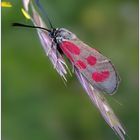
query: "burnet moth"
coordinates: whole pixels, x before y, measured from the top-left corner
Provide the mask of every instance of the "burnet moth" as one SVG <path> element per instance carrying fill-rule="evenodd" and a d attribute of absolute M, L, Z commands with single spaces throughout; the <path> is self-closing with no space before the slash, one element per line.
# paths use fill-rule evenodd
<path fill-rule="evenodd" d="M 48 21 L 51 28 L 52 29 L 47 29 L 46 25 L 34 7 L 32 2 L 29 0 L 23 0 L 24 9 L 22 9 L 22 12 L 26 18 L 31 20 L 33 22 L 34 26 L 17 23 L 14 23 L 13 26 L 19 26 L 23 27 L 36 28 L 37 30 L 38 35 L 42 45 L 47 55 L 60 76 L 66 81 L 67 81 L 66 76 L 68 73 L 69 69 L 64 59 L 64 55 L 69 60 L 72 66 L 74 72 L 84 89 L 89 96 L 91 100 L 98 109 L 105 120 L 108 124 L 120 138 L 121 140 L 125 140 L 125 137 L 126 133 L 124 129 L 118 119 L 109 105 L 103 94 L 104 93 L 111 95 L 116 92 L 120 82 L 120 78 L 114 66 L 110 60 L 99 52 L 96 49 L 92 48 L 80 40 L 75 34 L 64 28 L 54 28 L 53 26 L 40 3 L 39 0 L 35 0 L 36 5 L 43 14 L 44 14 Z M 30 8 L 32 12 L 32 16 L 29 12 L 29 8 Z"/>

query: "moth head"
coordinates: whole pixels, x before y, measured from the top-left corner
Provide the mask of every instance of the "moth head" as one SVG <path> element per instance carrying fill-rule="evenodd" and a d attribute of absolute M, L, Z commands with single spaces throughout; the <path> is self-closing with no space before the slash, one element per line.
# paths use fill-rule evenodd
<path fill-rule="evenodd" d="M 61 29 L 56 29 L 56 33 L 55 36 L 56 38 L 59 42 L 65 40 L 65 39 L 68 40 L 72 40 L 76 38 L 76 35 L 64 28 L 59 28 Z"/>

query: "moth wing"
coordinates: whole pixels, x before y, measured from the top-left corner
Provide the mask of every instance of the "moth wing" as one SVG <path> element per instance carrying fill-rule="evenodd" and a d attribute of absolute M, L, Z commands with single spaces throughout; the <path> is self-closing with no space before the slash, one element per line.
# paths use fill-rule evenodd
<path fill-rule="evenodd" d="M 119 76 L 114 66 L 110 60 L 106 57 L 96 50 L 90 47 L 89 46 L 78 39 L 70 41 L 70 40 L 63 41 L 60 46 L 60 47 L 65 55 L 67 56 L 72 63 L 87 79 L 91 84 L 94 87 L 100 91 L 105 92 L 109 94 L 111 94 L 115 92 L 117 90 L 120 80 Z"/>

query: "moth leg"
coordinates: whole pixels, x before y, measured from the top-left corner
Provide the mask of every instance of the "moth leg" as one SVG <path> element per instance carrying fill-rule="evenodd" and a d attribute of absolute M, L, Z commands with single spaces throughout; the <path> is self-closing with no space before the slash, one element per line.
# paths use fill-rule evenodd
<path fill-rule="evenodd" d="M 75 73 L 75 67 L 73 63 L 72 66 L 72 72 Z"/>
<path fill-rule="evenodd" d="M 57 63 L 59 58 L 59 54 L 60 55 L 58 50 L 57 47 L 57 43 L 56 45 L 55 41 L 53 41 L 52 44 L 51 48 L 54 49 L 55 53 L 55 57 L 54 70 L 57 66 Z"/>
<path fill-rule="evenodd" d="M 55 48 L 54 45 L 55 47 L 55 42 L 53 40 L 51 46 L 48 50 L 47 55 L 48 56 L 50 52 L 53 48 Z"/>
<path fill-rule="evenodd" d="M 48 56 L 52 48 L 53 47 L 50 47 L 47 52 L 46 55 L 47 53 L 47 57 Z"/>

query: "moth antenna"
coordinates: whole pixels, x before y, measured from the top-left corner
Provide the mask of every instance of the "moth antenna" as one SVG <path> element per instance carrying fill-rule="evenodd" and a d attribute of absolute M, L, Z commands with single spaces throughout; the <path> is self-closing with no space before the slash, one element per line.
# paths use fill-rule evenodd
<path fill-rule="evenodd" d="M 12 26 L 27 27 L 28 28 L 36 28 L 48 31 L 49 32 L 51 32 L 51 30 L 41 27 L 37 26 L 28 25 L 20 23 L 12 23 Z"/>
<path fill-rule="evenodd" d="M 47 13 L 44 9 L 39 0 L 35 0 L 35 2 L 38 7 L 43 14 L 47 19 L 49 23 L 51 28 L 54 29 L 54 28 L 50 19 Z"/>

